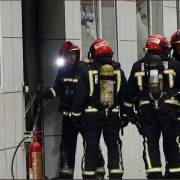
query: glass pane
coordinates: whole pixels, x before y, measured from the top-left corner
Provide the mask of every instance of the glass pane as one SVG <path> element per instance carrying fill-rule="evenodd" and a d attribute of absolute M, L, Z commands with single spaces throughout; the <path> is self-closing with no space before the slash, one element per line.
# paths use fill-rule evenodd
<path fill-rule="evenodd" d="M 155 0 L 151 1 L 152 5 L 152 34 L 159 34 L 163 35 L 164 34 L 163 27 L 163 1 L 153 1 Z"/>
<path fill-rule="evenodd" d="M 136 1 L 136 11 L 137 27 L 137 43 L 138 59 L 139 59 L 143 57 L 144 57 L 145 53 L 145 44 L 148 37 L 148 26 L 147 9 L 147 1 L 137 0 Z"/>
<path fill-rule="evenodd" d="M 81 0 L 81 24 L 82 42 L 82 58 L 87 58 L 87 55 L 89 51 L 89 49 L 91 45 L 97 38 L 96 29 L 95 14 L 93 0 L 89 0 L 83 1 Z"/>
<path fill-rule="evenodd" d="M 116 25 L 115 8 L 114 1 L 112 0 L 110 1 L 101 1 L 102 20 L 102 39 L 107 40 L 111 45 L 112 49 L 114 53 L 113 58 L 113 60 L 118 61 L 117 54 L 117 46 L 116 29 Z"/>

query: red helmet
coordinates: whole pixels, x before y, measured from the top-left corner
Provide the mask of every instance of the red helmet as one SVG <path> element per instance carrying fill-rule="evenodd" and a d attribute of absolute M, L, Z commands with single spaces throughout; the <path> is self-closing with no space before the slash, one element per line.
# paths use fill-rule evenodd
<path fill-rule="evenodd" d="M 80 54 L 80 49 L 79 48 L 76 44 L 69 41 L 66 42 L 61 46 L 60 51 L 60 56 L 64 56 L 65 53 L 69 51 L 78 51 Z"/>
<path fill-rule="evenodd" d="M 151 35 L 147 40 L 146 43 L 146 47 L 148 51 L 151 50 L 158 50 L 163 53 L 168 53 L 170 48 L 170 44 L 167 39 L 167 38 L 163 36 L 158 34 L 153 34 L 155 35 Z"/>
<path fill-rule="evenodd" d="M 108 54 L 112 55 L 113 53 L 111 47 L 111 45 L 109 44 L 110 43 L 102 39 L 99 39 L 97 40 L 91 45 L 90 50 L 88 54 L 88 58 L 91 59 L 91 58 L 94 59 L 97 55 L 102 54 Z"/>
<path fill-rule="evenodd" d="M 175 31 L 171 37 L 171 42 L 170 40 L 171 45 L 175 44 L 180 43 L 180 29 L 176 31 L 176 33 Z"/>

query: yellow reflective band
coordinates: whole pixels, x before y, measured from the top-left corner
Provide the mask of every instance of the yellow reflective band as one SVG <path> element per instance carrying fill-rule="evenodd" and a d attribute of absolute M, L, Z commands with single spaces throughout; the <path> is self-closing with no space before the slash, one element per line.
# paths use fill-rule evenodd
<path fill-rule="evenodd" d="M 72 82 L 74 80 L 71 78 L 63 78 L 63 82 Z"/>
<path fill-rule="evenodd" d="M 180 102 L 178 100 L 169 99 L 165 100 L 165 103 L 170 104 L 171 104 L 175 105 L 180 106 Z"/>
<path fill-rule="evenodd" d="M 138 104 L 138 108 L 145 104 L 150 104 L 150 101 L 144 100 L 146 101 L 140 101 Z"/>
<path fill-rule="evenodd" d="M 74 80 L 71 82 L 76 83 L 78 82 L 78 79 L 72 79 Z"/>
<path fill-rule="evenodd" d="M 148 146 L 147 142 L 147 138 L 145 136 L 145 150 L 146 158 L 148 166 L 148 169 L 152 169 L 151 160 L 150 159 Z"/>
<path fill-rule="evenodd" d="M 177 119 L 180 120 L 180 117 Z"/>
<path fill-rule="evenodd" d="M 54 89 L 52 88 L 50 88 L 51 91 L 53 95 L 53 97 L 56 97 L 56 93 Z"/>
<path fill-rule="evenodd" d="M 121 84 L 121 74 L 120 70 L 115 70 L 114 73 L 117 74 L 117 94 L 119 92 Z"/>
<path fill-rule="evenodd" d="M 96 70 L 92 70 L 93 74 L 98 74 L 98 71 Z"/>
<path fill-rule="evenodd" d="M 174 86 L 174 79 L 173 74 L 169 74 L 169 88 L 173 88 Z"/>
<path fill-rule="evenodd" d="M 173 69 L 165 69 L 163 73 L 166 74 L 174 74 L 175 73 Z"/>
<path fill-rule="evenodd" d="M 72 169 L 64 168 L 60 168 L 60 172 L 67 174 L 72 175 L 74 174 L 74 170 Z"/>
<path fill-rule="evenodd" d="M 62 78 L 63 82 L 70 82 L 77 83 L 78 81 L 78 79 L 76 77 L 75 79 L 69 78 L 63 78 L 63 80 Z"/>
<path fill-rule="evenodd" d="M 122 170 L 122 164 L 121 166 L 122 161 L 122 157 L 120 147 L 120 145 L 117 139 L 118 150 L 119 154 L 119 169 Z"/>
<path fill-rule="evenodd" d="M 138 76 L 137 79 L 138 83 L 137 81 L 139 88 L 139 90 L 142 91 L 143 90 L 142 83 L 142 76 Z"/>
<path fill-rule="evenodd" d="M 153 172 L 162 172 L 162 168 L 161 167 L 158 167 L 154 168 L 148 169 L 147 168 L 146 173 Z"/>
<path fill-rule="evenodd" d="M 125 172 L 121 169 L 113 169 L 109 170 L 109 173 L 114 174 L 118 173 L 122 173 Z"/>
<path fill-rule="evenodd" d="M 89 78 L 90 92 L 89 96 L 90 95 L 91 97 L 94 91 L 94 85 L 93 76 L 93 72 L 90 70 L 89 72 L 88 70 Z"/>
<path fill-rule="evenodd" d="M 85 175 L 95 175 L 96 173 L 96 171 L 83 171 L 82 174 Z"/>
<path fill-rule="evenodd" d="M 69 112 L 65 111 L 63 111 L 63 115 L 66 116 L 70 115 L 69 114 Z"/>
<path fill-rule="evenodd" d="M 180 153 L 180 147 L 179 136 L 177 136 L 176 141 L 178 145 L 179 151 L 179 155 Z"/>
<path fill-rule="evenodd" d="M 105 172 L 105 168 L 103 167 L 97 167 L 96 170 L 96 172 Z"/>
<path fill-rule="evenodd" d="M 72 112 L 69 112 L 69 118 L 71 118 Z"/>
<path fill-rule="evenodd" d="M 142 76 L 145 76 L 145 72 L 143 71 L 138 71 L 140 72 L 135 72 L 134 78 L 135 77 L 137 77 L 137 83 L 139 87 L 139 90 L 142 91 L 143 90 L 142 83 Z"/>
<path fill-rule="evenodd" d="M 145 72 L 143 71 L 138 71 L 140 72 L 135 72 L 135 73 L 134 77 L 143 76 L 145 76 Z"/>
<path fill-rule="evenodd" d="M 90 109 L 85 109 L 85 112 L 88 112 L 86 113 L 91 112 L 98 112 L 98 110 L 94 108 Z"/>
<path fill-rule="evenodd" d="M 123 101 L 123 105 L 127 107 L 133 107 L 133 104 L 132 103 L 124 102 Z"/>
<path fill-rule="evenodd" d="M 180 172 L 180 168 L 169 168 L 169 171 L 172 173 Z"/>
<path fill-rule="evenodd" d="M 119 107 L 117 107 L 113 109 L 112 112 L 119 112 Z"/>
<path fill-rule="evenodd" d="M 71 114 L 74 116 L 80 116 L 82 114 L 80 113 L 76 113 L 72 112 Z"/>

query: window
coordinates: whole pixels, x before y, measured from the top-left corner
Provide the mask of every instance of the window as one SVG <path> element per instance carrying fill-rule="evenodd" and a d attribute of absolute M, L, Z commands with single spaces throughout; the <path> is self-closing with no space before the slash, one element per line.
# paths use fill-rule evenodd
<path fill-rule="evenodd" d="M 83 1 L 81 0 L 81 25 L 82 43 L 82 58 L 87 58 L 87 54 L 92 43 L 97 39 L 96 28 L 95 16 L 94 5 L 93 0 L 89 0 Z"/>
<path fill-rule="evenodd" d="M 113 58 L 113 60 L 118 61 L 117 54 L 117 44 L 116 27 L 116 20 L 115 2 L 112 0 L 108 0 L 110 1 L 101 1 L 101 7 L 102 25 L 102 39 L 106 40 L 107 41 L 111 44 L 112 49 L 114 53 Z"/>
<path fill-rule="evenodd" d="M 143 57 L 144 57 L 146 51 L 145 50 L 145 44 L 148 37 L 148 20 L 147 13 L 148 15 L 147 10 L 147 1 L 141 0 L 136 0 L 136 11 L 137 27 L 137 43 L 138 59 L 139 59 Z"/>

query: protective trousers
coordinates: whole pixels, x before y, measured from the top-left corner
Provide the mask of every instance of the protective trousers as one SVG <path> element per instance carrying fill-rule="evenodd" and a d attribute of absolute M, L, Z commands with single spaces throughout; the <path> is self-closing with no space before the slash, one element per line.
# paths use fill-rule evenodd
<path fill-rule="evenodd" d="M 170 175 L 169 168 L 168 160 L 166 159 L 165 173 L 165 176 L 164 174 L 163 179 L 170 179 Z M 167 156 L 166 153 L 167 155 L 167 150 L 165 146 L 163 146 L 163 150 L 166 157 Z M 180 133 L 180 114 L 178 114 L 179 128 L 179 135 Z"/>
<path fill-rule="evenodd" d="M 147 176 L 148 179 L 162 179 L 162 168 L 160 157 L 159 145 L 159 141 L 161 133 L 162 133 L 163 139 L 163 145 L 165 150 L 166 148 L 166 152 L 165 155 L 169 165 L 170 177 L 172 179 L 180 179 L 180 147 L 179 126 L 177 116 L 177 106 L 170 104 L 164 104 L 162 109 L 158 111 L 155 111 L 151 105 L 149 104 L 141 106 L 140 110 L 143 120 L 142 124 L 142 128 L 144 140 L 143 145 L 144 145 L 143 158 L 144 159 Z"/>
<path fill-rule="evenodd" d="M 62 179 L 73 179 L 74 170 L 75 162 L 75 158 L 77 139 L 78 133 L 80 132 L 82 136 L 82 134 L 83 132 L 79 129 L 75 127 L 74 126 L 70 121 L 70 118 L 66 116 L 63 116 L 62 133 L 62 139 L 60 147 L 60 167 L 59 178 Z M 99 171 L 97 174 L 99 179 L 100 177 L 102 180 L 105 174 L 104 163 L 104 161 L 100 148 L 98 148 L 98 160 L 97 169 L 99 169 Z"/>
<path fill-rule="evenodd" d="M 98 148 L 101 135 L 103 129 L 103 134 L 104 140 L 108 150 L 108 163 L 109 175 L 109 179 L 122 179 L 123 172 L 122 157 L 121 149 L 122 143 L 119 137 L 119 120 L 118 113 L 115 114 L 117 115 L 112 115 L 111 118 L 106 119 L 102 119 L 99 114 L 100 113 L 86 113 L 86 115 L 84 115 L 85 119 L 84 132 L 84 137 L 83 135 L 85 145 L 84 149 L 84 156 L 82 162 L 82 168 L 83 174 L 82 172 L 83 179 L 95 179 L 96 175 L 97 157 Z"/>

